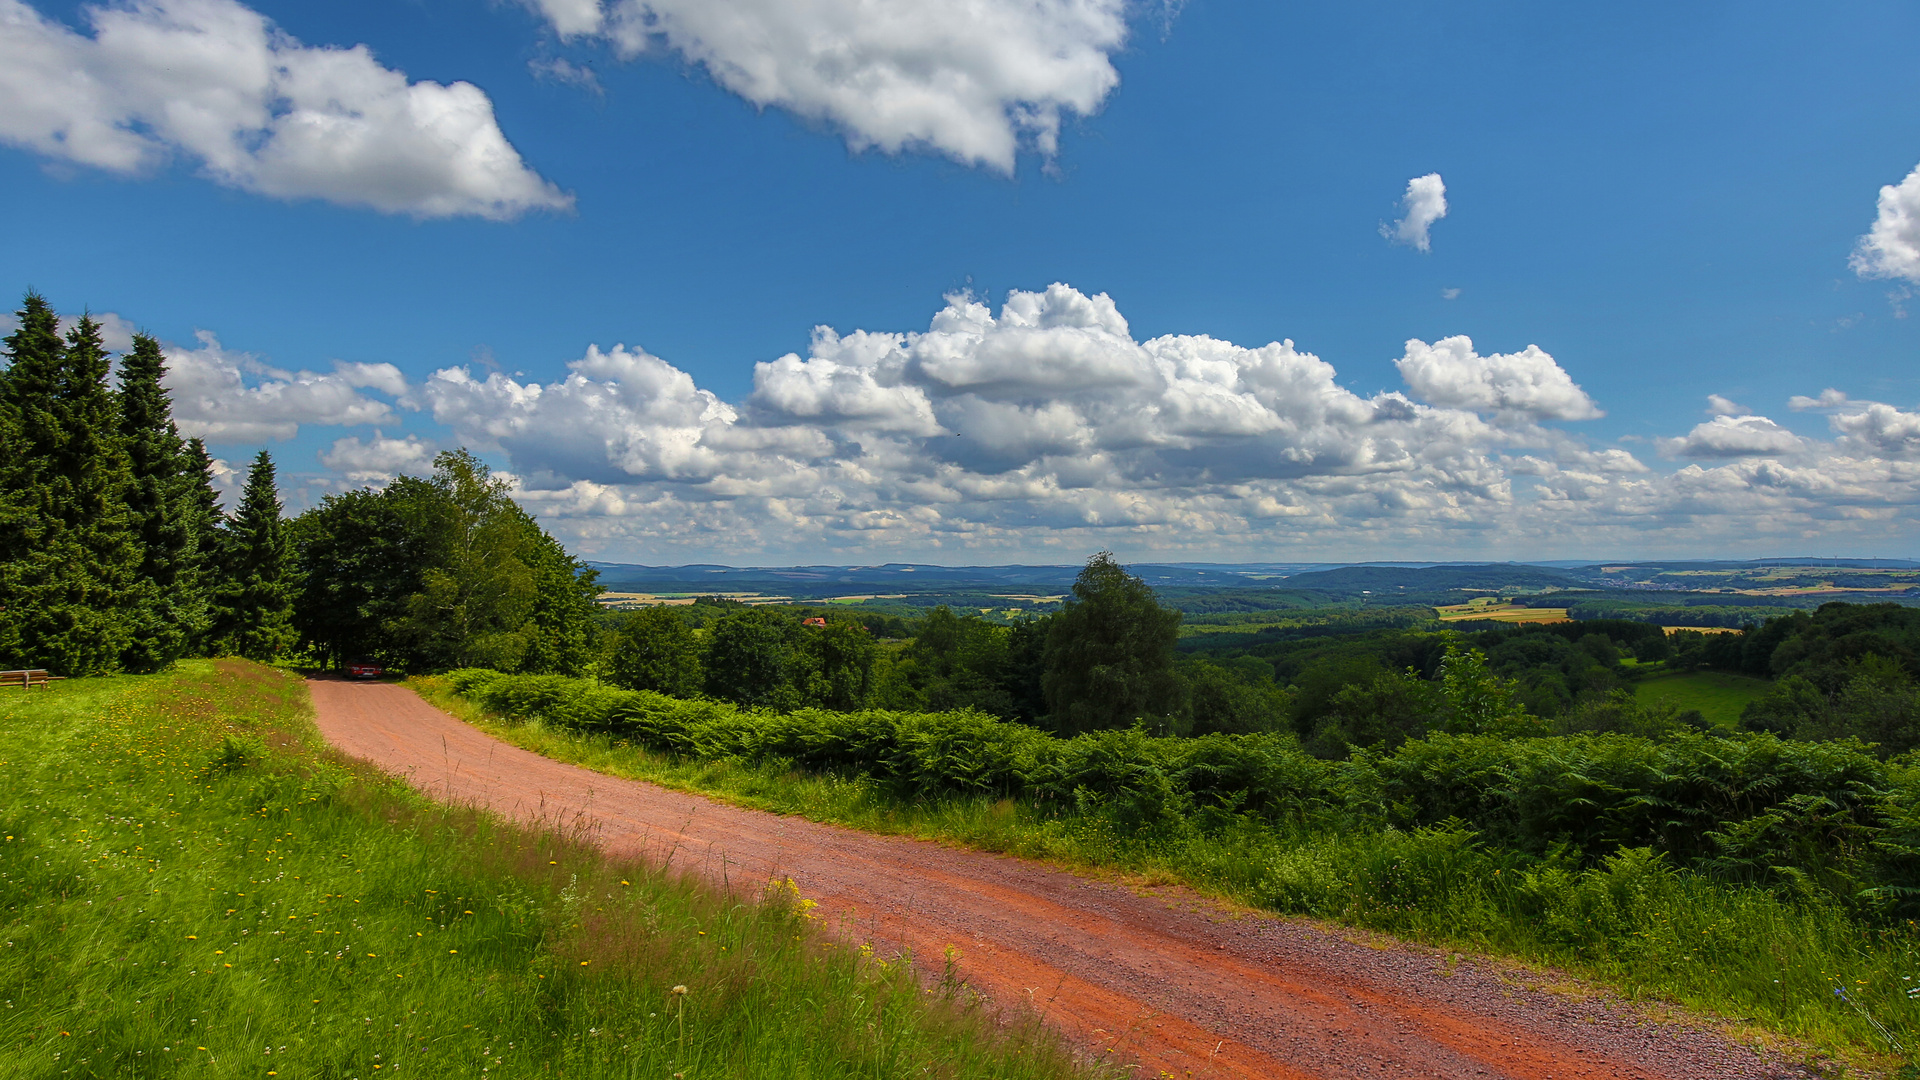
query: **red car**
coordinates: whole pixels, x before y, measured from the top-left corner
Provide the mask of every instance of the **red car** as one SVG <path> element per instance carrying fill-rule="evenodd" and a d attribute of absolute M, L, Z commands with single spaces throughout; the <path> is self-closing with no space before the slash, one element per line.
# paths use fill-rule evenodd
<path fill-rule="evenodd" d="M 348 663 L 346 667 L 346 673 L 349 678 L 356 679 L 365 679 L 378 678 L 384 675 L 384 667 L 380 664 L 370 661 L 361 660 Z"/>

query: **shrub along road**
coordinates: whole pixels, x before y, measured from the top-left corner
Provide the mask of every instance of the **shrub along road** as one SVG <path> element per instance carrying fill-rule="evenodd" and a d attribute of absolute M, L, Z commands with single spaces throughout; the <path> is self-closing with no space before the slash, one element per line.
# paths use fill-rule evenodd
<path fill-rule="evenodd" d="M 1697 1027 L 1658 1021 L 1617 1001 L 1545 992 L 1512 973 L 1431 950 L 1350 938 L 1297 922 L 1230 910 L 1181 888 L 1141 888 L 1079 876 L 1032 862 L 877 835 L 751 810 L 563 764 L 498 741 L 432 707 L 403 686 L 317 679 L 309 683 L 320 729 L 331 742 L 450 802 L 479 804 L 509 817 L 581 828 L 615 853 L 665 860 L 752 897 L 770 880 L 791 879 L 847 943 L 910 951 L 928 973 L 958 949 L 957 975 L 980 994 L 1015 1010 L 1029 1005 L 1106 1060 L 1140 1063 L 1139 1075 L 1287 1078 L 1472 1077 L 1703 1080 L 1811 1075 Z"/>

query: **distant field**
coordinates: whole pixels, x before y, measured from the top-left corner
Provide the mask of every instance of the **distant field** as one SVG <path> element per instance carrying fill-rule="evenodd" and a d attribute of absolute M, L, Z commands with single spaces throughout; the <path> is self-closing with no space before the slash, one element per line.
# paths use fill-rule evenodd
<path fill-rule="evenodd" d="M 1716 672 L 1693 672 L 1658 677 L 1636 684 L 1637 697 L 1644 703 L 1664 699 L 1671 701 L 1682 710 L 1697 709 L 1708 721 L 1725 726 L 1736 726 L 1741 712 L 1747 703 L 1763 695 L 1772 684 L 1767 680 L 1748 676 Z"/>
<path fill-rule="evenodd" d="M 1485 599 L 1476 599 L 1465 604 L 1436 607 L 1440 621 L 1486 620 L 1513 623 L 1551 623 L 1568 621 L 1567 608 L 1532 608 Z"/>

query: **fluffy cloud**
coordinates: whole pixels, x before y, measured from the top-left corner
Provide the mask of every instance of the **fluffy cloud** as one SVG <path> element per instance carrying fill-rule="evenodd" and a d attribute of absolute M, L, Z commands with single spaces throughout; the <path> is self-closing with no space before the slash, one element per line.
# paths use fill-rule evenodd
<path fill-rule="evenodd" d="M 1477 355 L 1470 337 L 1454 336 L 1429 345 L 1416 339 L 1407 342 L 1405 356 L 1395 363 L 1416 395 L 1437 405 L 1526 416 L 1539 419 L 1584 420 L 1605 415 L 1550 355 L 1532 344 L 1517 354 Z"/>
<path fill-rule="evenodd" d="M 1710 394 L 1708 398 L 1708 414 L 1714 416 L 1743 416 L 1751 414 L 1752 410 L 1718 394 Z"/>
<path fill-rule="evenodd" d="M 86 9 L 94 36 L 79 35 L 18 0 L 0 0 L 0 139 L 54 159 L 134 175 L 178 153 L 198 160 L 207 176 L 227 186 L 285 199 L 312 198 L 425 218 L 470 215 L 507 220 L 531 210 L 570 208 L 572 199 L 528 168 L 497 126 L 489 97 L 469 83 L 409 82 L 405 74 L 381 66 L 363 45 L 347 49 L 304 46 L 235 0 L 148 0 Z"/>
<path fill-rule="evenodd" d="M 377 430 L 370 440 L 349 437 L 336 440 L 328 451 L 321 453 L 321 461 L 325 466 L 354 484 L 383 484 L 402 474 L 419 476 L 429 473 L 436 448 L 415 435 L 390 439 Z"/>
<path fill-rule="evenodd" d="M 165 348 L 168 372 L 163 381 L 172 396 L 174 416 L 183 434 L 202 437 L 210 442 L 254 442 L 293 439 L 301 424 L 346 426 L 389 422 L 396 416 L 391 405 L 360 391 L 372 388 L 406 400 L 408 387 L 404 376 L 391 364 L 337 363 L 332 373 L 289 372 L 262 364 L 250 355 L 225 349 L 211 331 L 197 331 L 198 349 Z"/>
<path fill-rule="evenodd" d="M 1666 456 L 1704 459 L 1789 454 L 1801 449 L 1801 439 L 1764 416 L 1720 414 L 1709 421 L 1698 425 L 1683 438 L 1660 440 L 1660 449 Z"/>
<path fill-rule="evenodd" d="M 1920 165 L 1899 184 L 1883 186 L 1879 192 L 1877 217 L 1870 231 L 1860 238 L 1850 260 L 1851 268 L 1862 277 L 1902 279 L 1920 284 Z"/>
<path fill-rule="evenodd" d="M 719 477 L 736 412 L 711 393 L 696 387 L 690 376 L 648 353 L 619 345 L 607 353 L 593 346 L 565 381 L 552 384 L 523 383 L 497 372 L 478 382 L 461 368 L 437 370 L 422 390 L 436 420 L 454 429 L 464 440 L 504 448 L 512 455 L 516 470 L 543 484 L 560 478 L 608 481 L 655 480 L 707 482 Z"/>
<path fill-rule="evenodd" d="M 1920 455 L 1920 412 L 1906 412 L 1882 403 L 1864 403 L 1855 411 L 1837 413 L 1830 418 L 1831 427 L 1842 436 L 1843 441 L 1861 452 L 1875 456 L 1912 458 Z"/>
<path fill-rule="evenodd" d="M 1828 392 L 1805 401 L 1830 412 L 1833 442 L 1800 437 L 1724 398 L 1709 398 L 1710 420 L 1655 447 L 1692 463 L 1658 472 L 1620 446 L 1597 445 L 1556 423 L 1601 415 L 1597 405 L 1550 355 L 1536 347 L 1481 356 L 1466 337 L 1410 342 L 1397 363 L 1407 387 L 1363 397 L 1345 387 L 1333 365 L 1285 340 L 1252 347 L 1199 334 L 1137 338 L 1112 298 L 1059 285 L 1011 293 L 997 310 L 970 294 L 951 295 L 921 331 L 815 330 L 808 349 L 756 364 L 750 393 L 729 403 L 666 360 L 634 346 L 591 347 L 554 382 L 446 367 L 415 387 L 347 366 L 327 376 L 261 376 L 261 387 L 329 379 L 422 405 L 448 432 L 432 441 L 499 455 L 522 503 L 577 551 L 634 560 L 1077 559 L 1100 547 L 1204 558 L 1359 558 L 1419 552 L 1470 558 L 1578 555 L 1609 546 L 1678 554 L 1711 547 L 1758 552 L 1817 538 L 1883 548 L 1911 534 L 1920 497 L 1920 415 Z M 429 441 L 379 435 L 338 440 L 322 461 L 347 480 L 369 483 L 428 468 Z"/>
<path fill-rule="evenodd" d="M 1648 471 L 1625 450 L 1592 448 L 1535 421 L 1599 415 L 1592 403 L 1544 351 L 1480 358 L 1466 339 L 1409 346 L 1411 394 L 1358 395 L 1340 385 L 1332 365 L 1284 340 L 1253 348 L 1197 334 L 1136 339 L 1112 299 L 1057 284 L 1038 292 L 1013 292 L 997 312 L 971 295 L 953 295 L 922 332 L 816 331 L 809 350 L 756 365 L 753 390 L 738 406 L 723 401 L 664 360 L 631 347 L 590 348 L 562 380 L 546 384 L 452 367 L 433 373 L 418 393 L 459 442 L 508 456 L 524 502 L 584 546 L 654 544 L 703 552 L 888 547 L 1026 548 L 1122 530 L 1217 544 L 1355 525 L 1361 529 L 1459 527 L 1473 532 L 1512 519 L 1518 476 L 1550 487 L 1556 500 L 1579 501 Z"/>
<path fill-rule="evenodd" d="M 706 69 L 718 84 L 761 107 L 774 106 L 838 127 L 854 150 L 876 147 L 890 153 L 922 146 L 964 162 L 1012 172 L 1022 142 L 1051 157 L 1065 116 L 1096 113 L 1120 79 L 1109 58 L 1126 42 L 1126 0 L 981 0 L 959 5 L 932 0 L 653 0 L 527 0 L 563 39 L 603 37 L 625 58 L 669 50 Z"/>
<path fill-rule="evenodd" d="M 1443 180 L 1437 172 L 1411 179 L 1401 203 L 1405 216 L 1390 225 L 1381 225 L 1380 233 L 1394 243 L 1413 247 L 1423 252 L 1430 251 L 1430 228 L 1433 223 L 1445 217 L 1448 211 Z"/>

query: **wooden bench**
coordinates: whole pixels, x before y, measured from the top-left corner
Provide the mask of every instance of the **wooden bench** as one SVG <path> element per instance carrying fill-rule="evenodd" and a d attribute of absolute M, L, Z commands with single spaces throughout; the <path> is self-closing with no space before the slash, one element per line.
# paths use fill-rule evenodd
<path fill-rule="evenodd" d="M 49 688 L 52 681 L 61 681 L 64 677 L 50 675 L 45 669 L 24 669 L 22 670 L 0 671 L 0 688 L 31 688 L 36 687 Z"/>

